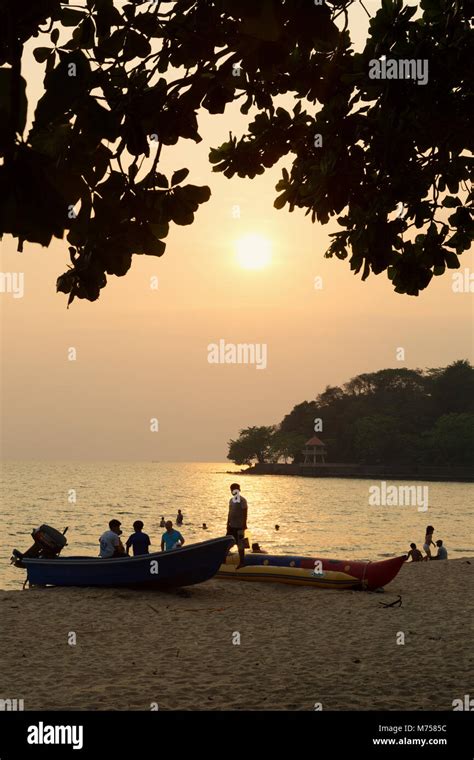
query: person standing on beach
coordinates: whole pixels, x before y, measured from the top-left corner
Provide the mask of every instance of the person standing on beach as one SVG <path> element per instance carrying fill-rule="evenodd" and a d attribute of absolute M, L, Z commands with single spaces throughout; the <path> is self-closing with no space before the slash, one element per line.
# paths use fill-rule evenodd
<path fill-rule="evenodd" d="M 245 565 L 244 533 L 247 528 L 247 523 L 248 505 L 246 499 L 240 494 L 240 485 L 234 482 L 230 487 L 232 496 L 229 502 L 229 508 L 227 522 L 227 535 L 232 535 L 237 545 L 239 556 L 239 563 L 236 570 Z"/>
<path fill-rule="evenodd" d="M 178 511 L 176 519 L 176 523 L 177 525 L 181 525 L 183 522 L 184 517 L 180 508 Z"/>
<path fill-rule="evenodd" d="M 431 559 L 431 545 L 436 546 L 433 540 L 434 527 L 430 525 L 426 529 L 426 533 L 423 548 L 426 554 L 425 561 Z"/>

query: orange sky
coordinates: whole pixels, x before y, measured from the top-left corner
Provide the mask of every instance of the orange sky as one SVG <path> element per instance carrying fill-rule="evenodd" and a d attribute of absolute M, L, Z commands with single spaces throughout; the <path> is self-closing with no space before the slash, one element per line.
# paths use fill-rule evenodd
<path fill-rule="evenodd" d="M 201 206 L 191 227 L 171 226 L 163 258 L 134 256 L 131 271 L 123 279 L 110 276 L 98 302 L 77 301 L 66 311 L 67 296 L 55 293 L 55 279 L 69 263 L 66 242 L 56 240 L 48 250 L 28 243 L 23 254 L 16 253 L 16 242 L 6 236 L 0 247 L 0 272 L 24 272 L 24 298 L 13 298 L 12 293 L 0 293 L 2 321 L 2 454 L 8 459 L 224 460 L 228 441 L 242 426 L 277 423 L 296 403 L 315 397 L 328 384 L 341 384 L 359 373 L 387 367 L 440 367 L 460 358 L 472 358 L 472 293 L 453 293 L 451 273 L 437 279 L 417 298 L 394 294 L 385 274 L 363 282 L 351 274 L 348 263 L 322 258 L 337 224 L 313 225 L 300 209 L 291 214 L 273 209 L 274 187 L 289 157 L 255 180 L 231 179 L 212 173 L 207 158 L 209 149 L 226 140 L 230 130 L 241 135 L 247 121 L 234 106 L 221 116 L 200 114 L 201 144 L 181 140 L 178 145 L 164 150 L 160 170 L 167 174 L 186 165 L 191 170 L 187 181 L 212 187 L 211 201 Z M 220 341 L 267 345 L 268 366 L 260 372 L 255 366 L 209 364 L 207 346 Z M 260 272 L 241 269 L 235 259 L 235 241 L 250 233 L 262 235 L 272 243 L 272 262 Z M 368 21 L 361 7 L 352 9 L 353 38 L 360 44 Z M 35 64 L 28 82 L 28 94 L 41 92 L 41 68 Z M 462 266 L 474 271 L 473 255 L 463 254 Z M 405 362 L 396 361 L 396 347 L 405 348 Z M 150 418 L 159 419 L 159 432 L 150 432 Z M 68 361 L 68 347 L 77 349 L 77 361 Z M 323 290 L 313 288 L 316 276 L 323 277 Z M 158 276 L 158 290 L 150 289 L 150 277 Z M 233 218 L 232 207 L 240 205 L 240 219 Z M 365 6 L 373 10 L 379 3 L 368 1 Z"/>

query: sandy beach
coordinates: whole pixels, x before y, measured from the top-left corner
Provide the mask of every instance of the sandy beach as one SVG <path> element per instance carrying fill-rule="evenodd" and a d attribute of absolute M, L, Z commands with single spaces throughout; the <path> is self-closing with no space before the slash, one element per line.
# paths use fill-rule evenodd
<path fill-rule="evenodd" d="M 0 592 L 3 650 L 0 698 L 24 699 L 24 710 L 50 709 L 149 710 L 154 702 L 160 710 L 313 710 L 318 702 L 325 709 L 451 710 L 453 700 L 474 692 L 472 639 L 474 615 L 474 558 L 405 565 L 383 594 L 216 580 L 172 593 L 157 593 L 93 589 L 38 588 Z M 393 601 L 402 596 L 402 607 L 385 608 L 380 604 Z"/>

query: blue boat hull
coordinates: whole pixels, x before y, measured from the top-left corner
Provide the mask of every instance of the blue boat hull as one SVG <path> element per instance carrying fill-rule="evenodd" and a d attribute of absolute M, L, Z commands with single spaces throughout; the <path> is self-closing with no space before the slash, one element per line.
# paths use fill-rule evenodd
<path fill-rule="evenodd" d="M 227 536 L 191 545 L 169 552 L 161 552 L 144 555 L 111 559 L 103 559 L 91 557 L 59 557 L 52 559 L 34 559 L 24 558 L 21 563 L 27 570 L 27 579 L 31 585 L 122 587 L 150 589 L 165 589 L 196 584 L 206 581 L 215 575 L 224 561 L 229 548 L 234 544 L 234 538 Z"/>

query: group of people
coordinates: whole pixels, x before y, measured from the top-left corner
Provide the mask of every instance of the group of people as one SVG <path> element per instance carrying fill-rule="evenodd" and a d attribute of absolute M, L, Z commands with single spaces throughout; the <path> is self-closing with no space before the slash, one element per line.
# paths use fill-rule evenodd
<path fill-rule="evenodd" d="M 181 509 L 178 509 L 177 515 L 176 518 L 176 524 L 180 526 L 182 525 L 184 520 L 184 516 L 182 513 Z M 160 522 L 160 527 L 166 527 L 166 525 L 168 521 L 167 522 L 162 514 Z"/>
<path fill-rule="evenodd" d="M 177 513 L 176 521 L 177 525 L 182 525 L 184 519 L 184 515 L 183 515 L 181 510 L 179 508 L 178 511 L 178 515 Z M 167 521 L 166 521 L 164 516 L 162 514 L 160 522 L 160 527 L 165 527 Z M 203 522 L 201 526 L 203 530 L 207 530 L 207 526 L 205 522 Z"/>
<path fill-rule="evenodd" d="M 134 532 L 129 536 L 124 545 L 120 537 L 122 533 L 120 520 L 112 519 L 109 523 L 109 530 L 105 531 L 99 538 L 100 558 L 112 558 L 129 556 L 132 548 L 134 556 L 148 554 L 151 543 L 149 535 L 143 531 L 144 523 L 140 520 L 134 521 L 133 526 Z M 232 535 L 237 545 L 239 556 L 238 568 L 244 564 L 245 548 L 245 531 L 247 527 L 247 517 L 248 507 L 246 499 L 240 494 L 240 484 L 234 483 L 230 486 L 232 495 L 229 504 L 227 523 L 227 535 Z M 174 528 L 172 520 L 166 520 L 162 515 L 159 527 L 166 528 L 161 538 L 161 551 L 168 551 L 178 549 L 184 545 L 185 540 L 181 533 Z M 182 512 L 179 508 L 176 518 L 176 526 L 182 526 L 184 519 Z M 254 543 L 251 550 L 256 553 L 266 553 L 260 547 L 258 543 Z M 202 528 L 207 530 L 207 524 L 203 523 Z"/>
<path fill-rule="evenodd" d="M 408 561 L 411 557 L 412 562 L 436 560 L 448 560 L 448 554 L 442 540 L 437 540 L 435 544 L 433 540 L 434 527 L 430 525 L 426 529 L 425 538 L 423 548 L 425 552 L 425 557 L 417 547 L 415 543 L 410 543 L 410 551 L 407 556 Z M 437 554 L 433 556 L 431 553 L 431 546 L 437 547 Z"/>
<path fill-rule="evenodd" d="M 134 556 L 141 554 L 148 554 L 151 543 L 149 535 L 143 531 L 144 525 L 142 520 L 135 520 L 133 527 L 134 532 L 128 537 L 124 545 L 120 537 L 122 533 L 120 520 L 114 520 L 109 521 L 109 528 L 99 537 L 99 556 L 103 559 L 129 556 L 132 548 Z M 239 567 L 244 564 L 244 555 L 245 551 L 244 536 L 247 525 L 247 501 L 240 493 L 240 487 L 238 483 L 232 483 L 230 488 L 232 496 L 229 503 L 229 511 L 227 519 L 227 535 L 233 536 L 239 552 Z M 162 514 L 160 522 L 160 528 L 166 528 L 161 537 L 161 551 L 171 551 L 184 545 L 184 539 L 182 534 L 174 528 L 172 520 L 166 520 Z M 182 526 L 185 517 L 179 508 L 176 517 L 176 524 Z M 263 552 L 258 544 L 254 544 L 251 550 Z M 203 530 L 207 530 L 207 524 L 202 523 Z"/>
<path fill-rule="evenodd" d="M 149 535 L 143 532 L 144 524 L 141 520 L 137 520 L 133 524 L 134 533 L 129 536 L 124 546 L 120 538 L 122 534 L 121 523 L 118 519 L 112 519 L 109 523 L 109 530 L 104 532 L 99 539 L 100 552 L 99 556 L 104 559 L 129 556 L 132 548 L 134 556 L 139 555 L 148 554 L 151 543 Z M 166 529 L 161 538 L 161 551 L 169 551 L 178 548 L 184 545 L 185 541 L 181 533 L 173 528 L 173 524 L 171 520 L 167 520 L 164 526 Z"/>
<path fill-rule="evenodd" d="M 112 519 L 109 523 L 109 530 L 104 532 L 99 539 L 101 558 L 111 558 L 129 555 L 132 548 L 134 556 L 148 554 L 151 543 L 149 535 L 143 532 L 144 524 L 140 519 L 133 523 L 134 532 L 129 536 L 124 546 L 120 538 L 122 534 L 120 520 Z M 250 547 L 245 535 L 247 528 L 248 502 L 241 494 L 239 483 L 234 483 L 230 485 L 231 495 L 229 502 L 226 533 L 234 538 L 237 547 L 239 559 L 237 569 L 245 565 L 245 549 Z M 411 543 L 407 558 L 414 562 L 434 560 L 448 560 L 448 554 L 442 540 L 433 541 L 434 526 L 427 526 L 423 548 L 426 556 L 418 549 L 415 543 Z M 172 520 L 166 520 L 162 515 L 159 527 L 166 528 L 161 538 L 161 551 L 169 551 L 177 549 L 183 546 L 185 541 L 181 533 L 174 528 Z M 184 517 L 183 512 L 179 509 L 175 520 L 178 526 L 183 525 Z M 267 553 L 256 543 L 252 543 L 252 553 Z M 431 552 L 431 546 L 437 547 L 437 554 L 433 556 Z M 203 529 L 207 529 L 206 523 L 202 524 Z M 280 526 L 276 525 L 274 529 L 278 530 Z"/>

